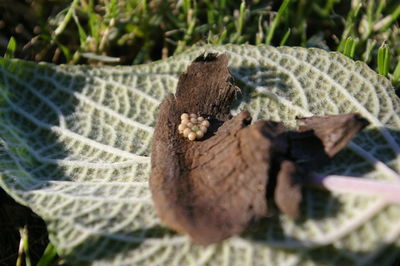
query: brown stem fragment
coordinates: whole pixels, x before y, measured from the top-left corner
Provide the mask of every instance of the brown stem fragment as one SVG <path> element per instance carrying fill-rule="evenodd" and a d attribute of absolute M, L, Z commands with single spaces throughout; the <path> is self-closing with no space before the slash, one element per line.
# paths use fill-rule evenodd
<path fill-rule="evenodd" d="M 239 89 L 231 83 L 231 77 L 227 68 L 227 55 L 212 55 L 200 56 L 189 66 L 187 72 L 180 76 L 176 94 L 168 96 L 159 106 L 158 119 L 154 134 L 152 148 L 150 187 L 157 212 L 164 223 L 174 230 L 189 235 L 196 244 L 206 245 L 217 242 L 241 232 L 251 223 L 267 215 L 268 200 L 273 200 L 281 211 L 294 218 L 299 216 L 299 204 L 301 200 L 301 174 L 305 174 L 316 159 L 323 158 L 327 160 L 347 144 L 351 137 L 364 127 L 367 123 L 364 119 L 352 113 L 345 119 L 339 116 L 334 116 L 333 121 L 344 121 L 338 129 L 326 130 L 313 118 L 303 119 L 305 126 L 299 128 L 299 132 L 287 131 L 282 123 L 262 120 L 251 124 L 251 116 L 246 110 L 231 119 L 229 113 L 231 104 Z M 178 127 L 182 113 L 194 113 L 208 118 L 210 125 L 208 132 L 201 141 L 191 141 L 179 134 Z M 304 155 L 300 151 L 308 148 Z M 330 118 L 323 117 L 324 122 Z M 301 162 L 300 168 L 297 162 Z"/>

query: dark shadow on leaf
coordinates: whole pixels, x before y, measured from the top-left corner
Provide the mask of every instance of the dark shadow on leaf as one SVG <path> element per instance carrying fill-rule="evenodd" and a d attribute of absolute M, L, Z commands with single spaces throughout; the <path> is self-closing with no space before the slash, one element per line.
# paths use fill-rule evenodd
<path fill-rule="evenodd" d="M 59 71 L 55 65 L 39 65 L 26 62 L 8 62 L 4 60 L 0 66 L 3 70 L 3 75 L 0 74 L 0 107 L 6 108 L 7 112 L 1 112 L 0 120 L 2 133 L 0 137 L 6 145 L 0 147 L 0 172 L 5 183 L 12 190 L 16 190 L 28 192 L 32 190 L 51 189 L 53 181 L 67 181 L 74 182 L 75 177 L 83 170 L 78 167 L 72 167 L 68 170 L 59 164 L 57 160 L 78 161 L 85 158 L 83 148 L 81 154 L 70 154 L 74 147 L 74 143 L 67 149 L 54 129 L 63 130 L 62 121 L 59 114 L 66 118 L 74 115 L 78 106 L 78 101 L 74 93 L 82 91 L 87 85 L 86 76 L 75 76 L 67 71 Z M 26 224 L 28 228 L 31 256 L 35 265 L 48 242 L 48 234 L 44 221 L 28 208 L 17 203 L 8 196 L 1 188 L 0 190 L 0 265 L 15 265 L 19 242 L 19 236 L 18 229 Z M 46 79 L 35 76 L 35 71 L 47 73 L 54 79 Z M 99 176 L 89 170 L 86 175 L 94 178 Z M 72 87 L 71 93 L 63 91 L 68 87 Z M 16 172 L 18 176 L 12 176 Z M 36 242 L 41 242 L 38 246 Z M 68 129 L 68 120 L 66 124 Z"/>
<path fill-rule="evenodd" d="M 366 252 L 361 251 L 357 252 L 346 249 L 341 249 L 331 245 L 326 245 L 314 247 L 307 247 L 307 244 L 298 239 L 291 237 L 286 237 L 280 225 L 280 218 L 277 214 L 273 216 L 266 218 L 250 227 L 241 235 L 243 238 L 251 240 L 261 244 L 267 245 L 272 242 L 271 248 L 280 248 L 294 252 L 305 260 L 309 260 L 318 265 L 372 265 L 395 266 L 400 265 L 400 246 L 385 243 L 377 244 L 377 249 L 381 249 L 378 254 L 373 255 L 374 250 Z M 295 247 L 290 248 L 289 243 L 293 244 Z M 281 241 L 285 238 L 285 242 Z M 278 246 L 280 242 L 282 246 Z M 271 240 L 276 238 L 276 241 Z M 266 241 L 267 236 L 269 239 Z"/>
<path fill-rule="evenodd" d="M 303 190 L 303 200 L 300 206 L 301 214 L 300 218 L 296 219 L 295 222 L 299 227 L 309 219 L 316 220 L 320 220 L 331 217 L 335 217 L 340 212 L 341 206 L 340 202 L 327 191 L 305 187 Z M 281 226 L 281 221 L 282 217 L 278 209 L 272 201 L 269 205 L 269 216 L 251 225 L 241 236 L 257 241 L 265 242 L 267 236 L 273 239 L 282 239 L 286 236 Z M 300 240 L 296 240 L 297 243 Z"/>
<path fill-rule="evenodd" d="M 396 129 L 385 127 L 380 129 L 374 128 L 367 128 L 360 132 L 352 141 L 355 144 L 363 150 L 366 154 L 371 155 L 378 161 L 383 163 L 394 171 L 392 166 L 399 154 L 391 144 L 384 137 L 382 133 L 383 130 L 387 132 L 393 142 L 400 146 L 400 129 Z M 359 154 L 348 147 L 340 152 L 333 158 L 332 162 L 320 167 L 320 168 L 316 171 L 322 175 L 340 175 L 357 177 L 361 178 L 371 172 L 375 170 L 373 163 L 369 162 Z"/>
<path fill-rule="evenodd" d="M 8 108 L 1 112 L 0 120 L 2 133 L 0 137 L 5 144 L 0 146 L 0 167 L 3 181 L 13 190 L 25 191 L 42 189 L 51 186 L 48 181 L 72 181 L 71 173 L 66 173 L 64 169 L 56 164 L 55 160 L 65 158 L 70 154 L 59 141 L 59 137 L 49 129 L 60 126 L 60 120 L 54 109 L 42 101 L 38 95 L 50 98 L 49 94 L 44 94 L 43 88 L 48 88 L 48 93 L 57 91 L 56 86 L 47 80 L 35 79 L 33 69 L 40 71 L 49 71 L 48 67 L 25 62 L 20 65 L 15 62 L 10 63 L 4 60 L 0 66 L 3 70 L 0 80 L 0 107 Z M 0 265 L 15 265 L 18 252 L 20 237 L 18 229 L 27 225 L 30 255 L 31 262 L 36 265 L 48 243 L 48 234 L 45 222 L 28 208 L 16 202 L 0 187 Z M 66 104 L 72 96 L 59 91 L 51 96 L 54 100 L 54 106 L 62 105 L 66 108 L 62 110 L 64 116 L 70 116 L 75 108 L 75 101 Z M 64 80 L 72 79 L 69 74 L 58 73 L 58 80 Z M 42 121 L 41 125 L 36 124 L 35 120 Z M 84 84 L 82 80 L 76 84 Z M 24 63 L 30 67 L 24 67 Z M 13 176 L 15 172 L 18 176 Z"/>
<path fill-rule="evenodd" d="M 140 249 L 144 241 L 154 238 L 157 239 L 161 239 L 165 237 L 177 235 L 177 233 L 162 226 L 155 226 L 150 228 L 135 230 L 130 232 L 128 231 L 114 232 L 113 237 L 109 237 L 106 239 L 102 237 L 91 237 L 83 243 L 74 248 L 66 258 L 75 264 L 72 265 L 89 265 L 94 260 L 111 260 L 116 256 L 124 252 L 132 251 L 136 249 Z M 99 246 L 104 246 L 105 241 L 107 244 L 107 249 L 102 249 L 101 253 L 97 252 Z M 77 258 L 87 258 L 87 260 L 79 260 L 78 262 Z M 91 257 L 94 253 L 95 255 Z"/>
<path fill-rule="evenodd" d="M 351 251 L 344 249 L 337 248 L 332 245 L 325 246 L 312 249 L 306 254 L 301 254 L 304 258 L 312 261 L 318 265 L 369 265 L 396 266 L 400 265 L 400 246 L 396 246 L 395 244 L 389 244 L 381 243 L 379 246 L 382 250 L 379 255 L 373 256 L 372 252 L 366 252 L 358 251 L 360 252 Z M 362 261 L 357 261 L 356 257 L 357 258 Z"/>
<path fill-rule="evenodd" d="M 82 103 L 76 95 L 81 93 L 87 98 L 98 104 L 103 104 L 95 100 L 96 79 L 84 72 L 91 71 L 90 67 L 80 75 L 75 75 L 77 66 L 71 67 L 67 66 L 61 71 L 60 66 L 33 64 L 23 61 L 18 67 L 6 61 L 5 65 L 0 65 L 4 70 L 5 75 L 0 75 L 0 90 L 3 86 L 8 89 L 0 92 L 6 94 L 7 100 L 4 102 L 0 93 L 0 107 L 7 108 L 7 112 L 3 112 L 0 121 L 1 125 L 13 133 L 0 136 L 7 145 L 0 148 L 0 168 L 7 169 L 20 169 L 27 173 L 29 178 L 22 176 L 12 176 L 12 173 L 4 172 L 6 185 L 13 190 L 19 190 L 25 192 L 45 190 L 49 191 L 57 181 L 81 182 L 75 178 L 83 175 L 81 171 L 85 171 L 85 181 L 102 181 L 102 174 L 106 175 L 109 170 L 87 169 L 77 166 L 62 166 L 60 160 L 73 163 L 88 160 L 100 164 L 95 158 L 90 157 L 90 144 L 78 147 L 73 140 L 68 147 L 62 141 L 69 137 L 64 131 L 60 114 L 66 119 L 66 132 L 81 135 L 89 141 L 102 142 L 95 138 L 101 133 L 96 123 L 98 118 L 97 114 L 82 109 Z M 129 232 L 128 230 L 115 233 L 103 232 L 104 235 L 92 235 L 84 242 L 67 254 L 69 259 L 76 260 L 77 256 L 88 257 L 89 251 L 96 255 L 91 259 L 97 259 L 113 257 L 126 251 L 140 246 L 143 239 L 160 237 L 176 234 L 162 227 L 155 227 L 150 229 L 146 229 Z M 10 238 L 14 244 L 6 249 L 0 248 L 0 266 L 6 258 L 9 265 L 15 264 L 19 241 L 18 227 L 21 223 L 8 222 L 8 213 L 2 212 L 3 204 L 0 197 L 0 225 L 4 228 L 0 230 L 0 247 L 5 246 Z M 32 231 L 32 240 L 48 239 L 48 234 L 44 221 L 34 214 L 29 208 L 16 204 L 20 208 L 29 216 L 34 216 L 33 225 L 41 229 L 39 235 Z M 90 115 L 91 132 L 85 132 L 86 125 L 70 125 L 76 115 Z M 49 73 L 50 79 L 35 76 L 35 71 Z M 36 262 L 41 255 L 36 252 L 32 261 Z M 119 139 L 113 144 L 121 149 Z M 14 148 L 13 143 L 20 143 L 18 149 Z M 132 144 L 131 150 L 141 148 Z M 54 110 L 54 106 L 59 109 L 59 114 Z M 146 150 L 140 155 L 149 155 Z M 16 84 L 7 88 L 5 84 Z M 60 216 L 55 216 L 55 220 L 61 220 Z M 108 127 L 114 127 L 112 120 Z M 32 244 L 32 254 L 36 247 Z M 29 221 L 27 230 L 31 229 Z M 106 94 L 111 92 L 106 88 Z M 112 97 L 105 97 L 105 101 Z M 16 158 L 18 163 L 11 159 Z M 15 226 L 12 230 L 7 228 Z M 100 247 L 103 252 L 98 252 Z M 82 148 L 77 152 L 76 148 Z M 140 241 L 129 241 L 135 239 Z M 47 102 L 41 98 L 46 98 Z M 70 91 L 66 92 L 67 87 Z M 126 116 L 134 115 L 131 113 Z"/>

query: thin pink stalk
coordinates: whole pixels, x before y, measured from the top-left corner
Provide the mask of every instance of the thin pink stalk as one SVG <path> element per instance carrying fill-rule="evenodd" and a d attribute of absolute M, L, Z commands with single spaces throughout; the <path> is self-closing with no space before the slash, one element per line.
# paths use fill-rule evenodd
<path fill-rule="evenodd" d="M 317 175 L 311 177 L 307 180 L 310 185 L 315 185 L 323 188 L 329 191 L 341 193 L 348 193 L 370 195 L 376 196 L 380 197 L 389 203 L 400 203 L 400 181 L 396 181 L 392 182 L 386 181 L 373 180 L 362 178 L 347 176 L 332 175 L 328 176 L 315 176 Z"/>

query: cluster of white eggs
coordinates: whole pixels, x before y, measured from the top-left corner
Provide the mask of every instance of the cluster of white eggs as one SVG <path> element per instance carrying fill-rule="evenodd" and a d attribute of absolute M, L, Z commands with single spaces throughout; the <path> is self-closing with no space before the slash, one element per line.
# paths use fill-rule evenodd
<path fill-rule="evenodd" d="M 190 140 L 193 141 L 197 139 L 201 139 L 207 131 L 210 124 L 208 120 L 201 116 L 197 116 L 196 114 L 191 114 L 183 113 L 181 116 L 181 122 L 178 127 L 179 133 L 186 137 Z"/>

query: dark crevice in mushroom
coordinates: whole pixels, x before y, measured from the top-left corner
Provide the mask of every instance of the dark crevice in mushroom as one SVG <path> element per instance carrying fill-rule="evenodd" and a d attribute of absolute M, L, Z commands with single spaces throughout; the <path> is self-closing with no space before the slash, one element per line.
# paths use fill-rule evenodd
<path fill-rule="evenodd" d="M 369 123 L 357 114 L 348 114 L 322 117 L 298 118 L 302 124 L 296 132 L 286 129 L 282 123 L 262 120 L 251 123 L 251 115 L 245 110 L 232 118 L 230 114 L 231 105 L 240 89 L 234 85 L 227 68 L 228 59 L 226 55 L 210 54 L 199 56 L 180 77 L 175 95 L 169 95 L 160 105 L 152 146 L 152 171 L 150 179 L 150 186 L 156 209 L 162 221 L 172 229 L 189 235 L 196 244 L 206 245 L 217 242 L 243 231 L 250 224 L 270 214 L 270 202 L 286 215 L 296 218 L 300 216 L 301 191 L 303 178 L 316 166 L 316 162 L 327 161 L 345 146 L 352 137 Z M 207 135 L 197 141 L 191 141 L 179 134 L 178 127 L 182 113 L 193 113 L 208 118 L 210 125 Z"/>

